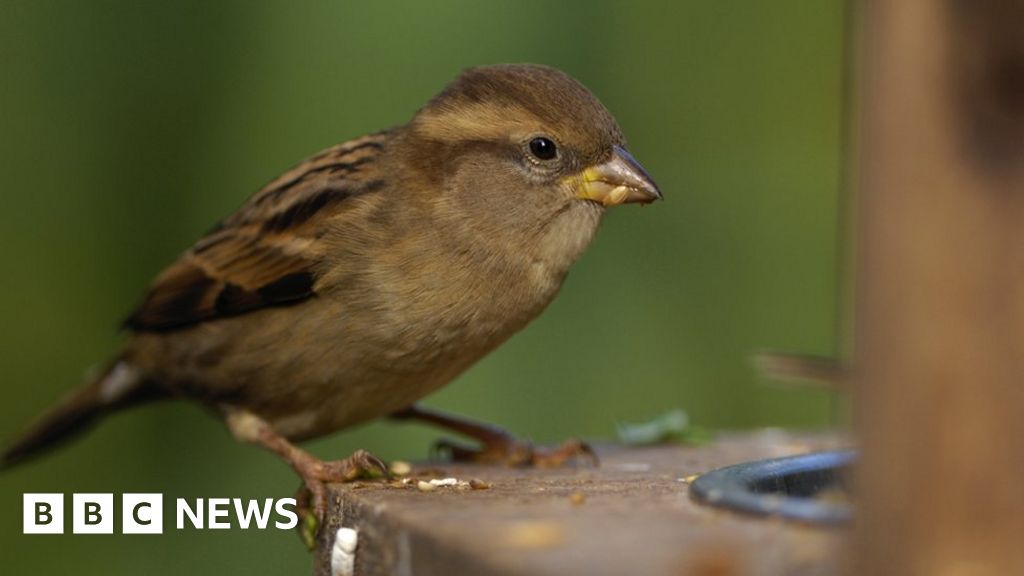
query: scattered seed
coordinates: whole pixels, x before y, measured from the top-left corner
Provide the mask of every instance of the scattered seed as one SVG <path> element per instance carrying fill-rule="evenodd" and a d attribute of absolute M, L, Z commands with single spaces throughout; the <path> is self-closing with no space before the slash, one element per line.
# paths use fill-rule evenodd
<path fill-rule="evenodd" d="M 412 465 L 408 462 L 397 460 L 392 462 L 389 468 L 390 473 L 396 476 L 405 476 L 409 475 L 412 471 Z"/>
<path fill-rule="evenodd" d="M 581 492 L 574 492 L 569 495 L 569 500 L 571 504 L 576 505 L 580 505 L 586 502 L 586 496 Z"/>
<path fill-rule="evenodd" d="M 418 490 L 425 492 L 436 490 L 438 487 L 430 482 L 422 481 L 418 481 L 417 486 Z"/>

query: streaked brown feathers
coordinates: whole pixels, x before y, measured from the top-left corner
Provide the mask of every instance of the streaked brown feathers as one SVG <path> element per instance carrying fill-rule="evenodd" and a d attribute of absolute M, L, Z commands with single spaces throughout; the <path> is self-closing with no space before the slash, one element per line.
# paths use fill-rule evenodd
<path fill-rule="evenodd" d="M 238 210 L 219 224 L 159 275 L 151 286 L 142 304 L 124 323 L 125 327 L 138 331 L 160 331 L 180 328 L 213 319 L 241 314 L 267 307 L 295 303 L 315 295 L 315 285 L 323 253 L 317 242 L 331 218 L 344 210 L 347 200 L 358 195 L 372 192 L 383 185 L 379 168 L 374 163 L 388 137 L 385 132 L 360 138 L 329 148 L 297 166 L 258 191 Z"/>

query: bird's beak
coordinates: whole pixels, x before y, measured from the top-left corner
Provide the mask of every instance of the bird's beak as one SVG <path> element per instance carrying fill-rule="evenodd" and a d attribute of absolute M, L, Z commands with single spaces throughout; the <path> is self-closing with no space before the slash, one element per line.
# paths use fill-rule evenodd
<path fill-rule="evenodd" d="M 581 198 L 598 202 L 607 207 L 625 203 L 649 203 L 663 198 L 657 186 L 643 168 L 625 149 L 616 145 L 613 149 L 613 156 L 606 162 L 586 168 L 581 174 L 581 181 L 577 180 L 577 195 Z"/>

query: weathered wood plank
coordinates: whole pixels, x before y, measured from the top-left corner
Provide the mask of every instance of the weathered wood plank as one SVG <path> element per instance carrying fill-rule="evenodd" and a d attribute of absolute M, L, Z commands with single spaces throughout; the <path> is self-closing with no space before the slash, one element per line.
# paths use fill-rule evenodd
<path fill-rule="evenodd" d="M 841 531 L 807 527 L 780 521 L 749 518 L 696 505 L 689 499 L 685 477 L 732 463 L 836 447 L 838 439 L 824 436 L 797 436 L 770 431 L 749 435 L 729 437 L 706 447 L 667 446 L 639 449 L 599 447 L 600 468 L 529 470 L 447 464 L 416 466 L 410 485 L 394 486 L 372 482 L 331 487 L 330 524 L 322 531 L 316 558 L 316 575 L 331 575 L 331 550 L 335 533 L 342 526 L 356 529 L 358 536 L 355 564 L 358 574 L 411 576 L 464 574 L 504 576 L 531 575 L 760 575 L 789 574 L 826 575 L 837 573 L 836 554 Z M 481 480 L 490 484 L 489 490 L 443 487 L 425 493 L 416 487 L 417 480 L 448 477 Z"/>

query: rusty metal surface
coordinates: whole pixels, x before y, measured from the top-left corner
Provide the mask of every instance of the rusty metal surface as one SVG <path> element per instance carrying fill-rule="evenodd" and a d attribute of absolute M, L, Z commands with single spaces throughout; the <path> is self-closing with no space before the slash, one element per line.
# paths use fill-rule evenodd
<path fill-rule="evenodd" d="M 689 499 L 686 477 L 737 462 L 841 447 L 845 444 L 834 435 L 792 435 L 775 431 L 728 436 L 706 447 L 663 446 L 647 448 L 598 447 L 601 467 L 530 470 L 430 462 L 415 466 L 406 483 L 369 482 L 331 486 L 330 519 L 320 535 L 314 570 L 318 576 L 331 575 L 331 552 L 338 527 L 354 528 L 358 534 L 355 562 L 356 574 L 433 575 L 624 575 L 829 575 L 838 573 L 837 559 L 842 530 L 814 528 L 777 520 L 750 518 L 697 505 Z M 418 482 L 445 478 L 482 481 L 490 487 L 478 490 L 468 486 L 444 486 L 422 491 Z"/>

